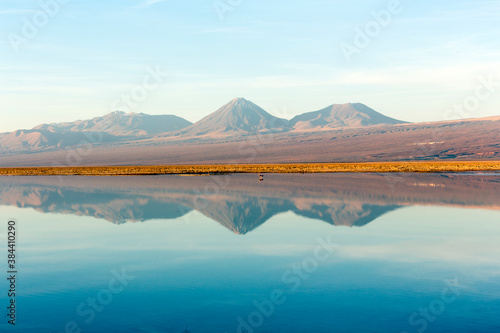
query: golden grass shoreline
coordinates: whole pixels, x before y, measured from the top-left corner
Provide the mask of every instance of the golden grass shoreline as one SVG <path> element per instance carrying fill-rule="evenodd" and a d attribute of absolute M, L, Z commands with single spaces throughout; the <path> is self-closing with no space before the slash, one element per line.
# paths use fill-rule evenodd
<path fill-rule="evenodd" d="M 93 176 L 125 176 L 148 175 L 203 175 L 237 173 L 326 173 L 349 172 L 381 173 L 394 172 L 456 172 L 479 171 L 500 171 L 500 161 L 440 161 L 430 162 L 378 162 L 356 163 L 310 163 L 264 164 L 238 164 L 184 165 L 143 166 L 93 166 L 71 167 L 34 167 L 0 168 L 0 176 L 56 176 L 61 175 L 66 176 L 70 175 Z"/>

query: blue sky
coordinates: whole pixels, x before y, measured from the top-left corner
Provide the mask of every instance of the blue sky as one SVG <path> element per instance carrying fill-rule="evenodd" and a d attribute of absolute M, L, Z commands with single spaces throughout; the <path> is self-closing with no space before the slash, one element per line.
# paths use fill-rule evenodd
<path fill-rule="evenodd" d="M 41 3 L 52 4 L 58 0 L 0 0 L 0 132 L 32 127 L 42 123 L 87 119 L 114 111 L 117 101 L 142 85 L 150 67 L 169 74 L 162 77 L 161 83 L 126 111 L 154 114 L 175 114 L 195 122 L 235 97 L 246 97 L 276 116 L 288 118 L 304 112 L 316 110 L 334 103 L 361 102 L 387 115 L 409 121 L 443 121 L 446 111 L 473 95 L 481 77 L 500 82 L 500 22 L 500 1 L 418 1 L 402 0 L 385 24 L 375 23 L 373 12 L 389 12 L 391 1 L 306 0 L 302 1 L 224 0 L 121 0 L 95 1 L 63 0 L 46 15 Z M 481 100 L 465 117 L 476 117 L 500 115 L 500 84 L 488 97 Z M 375 25 L 367 46 L 358 49 L 348 62 L 340 45 L 353 45 L 358 31 Z M 38 24 L 36 33 L 26 36 L 26 24 Z M 455 113 L 454 118 L 464 117 Z"/>

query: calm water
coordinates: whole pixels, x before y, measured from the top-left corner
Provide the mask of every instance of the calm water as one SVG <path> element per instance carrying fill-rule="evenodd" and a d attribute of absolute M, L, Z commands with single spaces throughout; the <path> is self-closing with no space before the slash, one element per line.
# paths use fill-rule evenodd
<path fill-rule="evenodd" d="M 247 332 L 499 332 L 500 325 L 500 174 L 372 175 L 359 174 L 307 175 L 266 175 L 261 183 L 256 175 L 194 177 L 161 176 L 155 177 L 0 177 L 1 245 L 3 249 L 1 294 L 2 319 L 0 331 L 4 332 Z M 7 324 L 7 225 L 9 218 L 17 221 L 17 237 L 16 326 Z"/>

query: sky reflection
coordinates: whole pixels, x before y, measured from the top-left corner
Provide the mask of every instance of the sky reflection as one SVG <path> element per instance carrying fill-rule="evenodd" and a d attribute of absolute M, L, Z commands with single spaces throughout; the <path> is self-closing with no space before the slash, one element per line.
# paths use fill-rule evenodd
<path fill-rule="evenodd" d="M 73 321 L 82 332 L 182 332 L 187 327 L 190 332 L 238 332 L 239 318 L 248 324 L 249 316 L 257 309 L 255 303 L 264 304 L 276 290 L 282 292 L 284 302 L 275 305 L 272 315 L 266 316 L 258 327 L 249 326 L 254 332 L 416 332 L 424 327 L 421 316 L 410 322 L 410 315 L 440 298 L 449 281 L 456 281 L 457 296 L 434 321 L 426 321 L 427 332 L 489 332 L 500 324 L 497 314 L 500 309 L 500 247 L 498 243 L 500 211 L 447 205 L 399 205 L 399 209 L 392 209 L 359 227 L 335 226 L 320 218 L 312 218 L 279 208 L 263 223 L 241 235 L 199 211 L 192 210 L 177 218 L 147 220 L 143 223 L 110 223 L 102 218 L 36 210 L 32 207 L 0 206 L 0 216 L 17 218 L 20 233 L 18 246 L 19 262 L 18 332 L 64 332 L 66 323 Z M 89 307 L 86 302 L 108 288 L 110 279 L 123 270 L 133 277 L 120 293 L 112 294 L 112 300 L 87 323 Z M 323 242 L 335 245 L 321 250 L 322 260 L 314 252 Z M 2 321 L 0 330 L 14 331 Z M 346 206 L 360 198 L 346 197 Z M 87 316 L 77 309 L 83 303 Z M 0 234 L 5 241 L 5 229 Z M 2 305 L 8 300 L 2 295 Z"/>

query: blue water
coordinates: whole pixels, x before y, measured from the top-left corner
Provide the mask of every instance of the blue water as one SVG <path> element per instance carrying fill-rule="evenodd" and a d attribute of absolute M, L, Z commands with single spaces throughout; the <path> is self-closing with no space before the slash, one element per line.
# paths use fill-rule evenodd
<path fill-rule="evenodd" d="M 61 183 L 45 179 L 0 180 L 1 202 L 0 210 L 2 245 L 6 249 L 6 222 L 15 217 L 19 234 L 17 246 L 18 260 L 16 326 L 9 325 L 5 316 L 0 325 L 1 332 L 351 332 L 494 332 L 500 330 L 500 204 L 500 193 L 495 191 L 499 179 L 489 176 L 450 191 L 444 190 L 461 180 L 445 178 L 437 196 L 435 186 L 416 195 L 412 186 L 438 183 L 436 178 L 403 179 L 407 187 L 385 190 L 382 178 L 359 178 L 370 187 L 354 189 L 355 175 L 348 179 L 323 176 L 300 178 L 300 187 L 290 187 L 294 177 L 267 176 L 262 189 L 241 187 L 252 176 L 231 176 L 229 185 L 220 183 L 218 191 L 204 192 L 207 184 L 213 184 L 213 177 L 172 181 L 168 178 L 151 179 L 152 183 L 166 181 L 166 186 L 147 185 L 139 178 L 85 182 L 69 179 Z M 1 305 L 5 310 L 7 285 L 3 278 Z M 193 204 L 193 196 L 204 196 L 205 204 Z M 2 262 L 2 275 L 6 272 L 5 258 Z M 309 183 L 310 192 L 301 188 Z"/>

